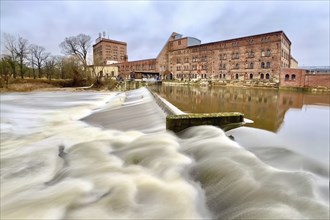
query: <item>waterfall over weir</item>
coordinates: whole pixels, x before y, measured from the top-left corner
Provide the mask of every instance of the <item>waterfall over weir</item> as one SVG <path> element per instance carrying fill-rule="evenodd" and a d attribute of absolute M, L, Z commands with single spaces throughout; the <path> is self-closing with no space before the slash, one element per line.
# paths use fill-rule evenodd
<path fill-rule="evenodd" d="M 311 161 L 281 146 L 255 149 L 251 147 L 247 148 L 229 139 L 221 129 L 213 126 L 196 126 L 176 134 L 165 130 L 165 113 L 157 106 L 150 93 L 144 88 L 123 93 L 87 92 L 51 92 L 11 93 L 1 94 L 1 219 L 203 219 L 329 219 L 329 168 L 318 161 Z M 239 136 L 243 128 L 233 130 L 233 134 Z M 292 166 L 293 160 L 301 162 L 300 166 Z M 268 143 L 275 143 L 271 136 L 267 136 Z"/>
<path fill-rule="evenodd" d="M 95 126 L 98 126 L 107 129 L 114 129 L 124 131 L 133 130 L 137 130 L 141 131 L 145 133 L 150 133 L 154 132 L 165 131 L 165 120 L 166 114 L 158 106 L 150 92 L 144 87 L 139 89 L 118 94 L 112 98 L 114 99 L 102 108 L 96 111 L 90 115 L 82 119 L 82 120 Z"/>

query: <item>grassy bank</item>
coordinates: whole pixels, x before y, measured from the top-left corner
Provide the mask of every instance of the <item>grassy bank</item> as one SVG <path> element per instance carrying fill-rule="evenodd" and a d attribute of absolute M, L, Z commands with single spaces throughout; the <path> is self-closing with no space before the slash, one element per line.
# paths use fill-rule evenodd
<path fill-rule="evenodd" d="M 53 80 L 43 79 L 30 79 L 28 78 L 24 79 L 20 79 L 16 78 L 18 79 L 13 79 L 9 80 L 8 86 L 2 86 L 0 89 L 1 92 L 24 92 L 38 90 L 46 89 L 70 87 L 72 84 L 72 80 L 61 80 L 57 79 Z"/>
<path fill-rule="evenodd" d="M 16 78 L 18 79 L 11 79 L 8 84 L 8 86 L 4 86 L 0 87 L 0 93 L 7 92 L 26 92 L 40 90 L 48 90 L 73 89 L 78 89 L 82 87 L 88 87 L 88 89 L 99 90 L 112 90 L 116 85 L 116 81 L 112 80 L 105 80 L 101 82 L 97 83 L 89 82 L 86 80 L 82 80 L 77 86 L 77 83 L 74 83 L 72 79 L 65 80 L 59 79 L 47 80 L 49 79 L 34 79 L 30 78 L 22 79 Z"/>

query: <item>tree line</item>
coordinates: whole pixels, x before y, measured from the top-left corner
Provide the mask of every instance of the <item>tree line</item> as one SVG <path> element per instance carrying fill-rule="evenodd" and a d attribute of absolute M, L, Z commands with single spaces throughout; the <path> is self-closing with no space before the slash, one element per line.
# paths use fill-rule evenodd
<path fill-rule="evenodd" d="M 81 80 L 90 80 L 91 75 L 88 71 L 87 58 L 87 54 L 91 46 L 91 37 L 85 34 L 80 34 L 76 36 L 66 37 L 59 45 L 61 52 L 65 55 L 53 55 L 44 48 L 42 45 L 30 44 L 28 40 L 19 36 L 17 37 L 8 33 L 4 33 L 2 39 L 2 43 L 4 51 L 1 55 L 0 66 L 0 86 L 8 86 L 10 79 L 22 78 L 20 79 L 31 78 L 35 79 L 40 78 L 46 78 L 50 80 L 55 79 L 73 79 L 73 85 L 78 85 Z"/>

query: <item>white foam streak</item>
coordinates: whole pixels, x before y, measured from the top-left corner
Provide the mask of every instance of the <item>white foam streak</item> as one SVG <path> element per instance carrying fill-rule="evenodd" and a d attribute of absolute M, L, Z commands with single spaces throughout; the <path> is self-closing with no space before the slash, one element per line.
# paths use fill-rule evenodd
<path fill-rule="evenodd" d="M 153 99 L 143 89 L 126 93 L 111 94 L 97 93 L 55 93 L 10 94 L 1 96 L 1 111 L 1 143 L 1 219 L 166 219 L 313 219 L 329 217 L 329 204 L 319 198 L 318 192 L 330 193 L 326 186 L 318 184 L 318 175 L 328 178 L 320 169 L 319 164 L 314 164 L 314 168 L 300 170 L 292 165 L 289 169 L 276 165 L 275 161 L 265 158 L 264 154 L 247 150 L 228 138 L 222 130 L 211 126 L 192 127 L 178 135 L 165 131 L 164 126 L 156 125 L 164 122 L 164 116 L 161 110 L 155 107 Z M 115 118 L 122 117 L 133 113 L 140 116 L 132 125 L 144 130 L 129 129 L 129 121 L 117 122 Z M 157 121 L 155 125 L 145 119 L 149 117 Z M 124 129 L 112 129 L 113 124 Z M 81 117 L 88 118 L 88 124 Z M 114 117 L 109 123 L 110 114 Z M 36 101 L 43 104 L 35 106 Z"/>

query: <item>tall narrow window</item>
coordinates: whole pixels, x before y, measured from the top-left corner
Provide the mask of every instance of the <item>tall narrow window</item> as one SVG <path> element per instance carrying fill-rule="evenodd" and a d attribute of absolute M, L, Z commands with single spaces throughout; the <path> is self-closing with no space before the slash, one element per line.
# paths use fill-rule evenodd
<path fill-rule="evenodd" d="M 266 68 L 270 68 L 270 62 L 267 62 L 266 64 Z"/>
<path fill-rule="evenodd" d="M 261 62 L 261 68 L 265 68 L 265 63 L 263 62 Z"/>
<path fill-rule="evenodd" d="M 261 72 L 260 79 L 264 79 L 264 74 L 262 73 Z"/>
<path fill-rule="evenodd" d="M 238 73 L 237 75 L 236 73 L 235 78 L 238 79 L 239 77 Z"/>
<path fill-rule="evenodd" d="M 270 79 L 270 74 L 268 73 L 266 73 L 266 79 Z"/>
<path fill-rule="evenodd" d="M 252 61 L 250 64 L 250 69 L 253 69 L 254 67 Z"/>
<path fill-rule="evenodd" d="M 253 74 L 251 73 L 249 77 L 251 79 L 253 79 Z"/>

